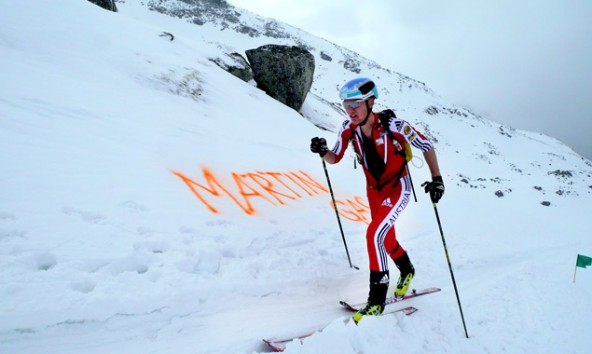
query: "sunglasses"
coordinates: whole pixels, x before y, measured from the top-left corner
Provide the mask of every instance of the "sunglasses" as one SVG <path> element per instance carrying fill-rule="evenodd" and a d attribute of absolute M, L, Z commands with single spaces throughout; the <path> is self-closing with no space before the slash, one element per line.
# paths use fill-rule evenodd
<path fill-rule="evenodd" d="M 353 109 L 360 107 L 364 101 L 365 100 L 346 100 L 344 101 L 343 102 L 343 106 L 346 108 L 355 108 Z"/>

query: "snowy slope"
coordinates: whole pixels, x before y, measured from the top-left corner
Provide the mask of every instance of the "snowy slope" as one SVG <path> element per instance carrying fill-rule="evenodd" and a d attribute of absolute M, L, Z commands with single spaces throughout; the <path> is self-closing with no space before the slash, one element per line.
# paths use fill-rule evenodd
<path fill-rule="evenodd" d="M 293 353 L 383 353 L 402 346 L 409 353 L 546 352 L 583 353 L 589 346 L 587 325 L 592 307 L 592 271 L 578 268 L 576 284 L 572 283 L 576 254 L 592 255 L 589 213 L 592 189 L 592 165 L 558 140 L 536 133 L 514 130 L 442 101 L 435 93 L 418 82 L 292 27 L 281 27 L 290 37 L 254 37 L 213 24 L 197 25 L 147 9 L 143 1 L 118 2 L 119 13 L 111 13 L 84 1 L 56 0 L 50 3 L 21 0 L 0 11 L 0 147 L 0 181 L 0 353 L 247 353 L 267 351 L 260 338 L 291 336 L 329 324 L 329 328 L 286 350 Z M 319 129 L 308 120 L 335 128 L 344 118 L 335 110 L 337 87 L 356 74 L 343 66 L 355 57 L 361 75 L 374 77 L 381 88 L 381 106 L 392 107 L 435 140 L 448 191 L 438 206 L 471 339 L 465 339 L 434 212 L 418 185 L 429 177 L 426 165 L 416 158 L 412 170 L 419 201 L 409 206 L 398 224 L 398 232 L 418 271 L 413 287 L 441 287 L 443 292 L 411 302 L 421 310 L 411 317 L 393 316 L 365 319 L 358 327 L 343 321 L 348 316 L 337 307 L 338 300 L 363 301 L 368 290 L 364 238 L 365 223 L 363 175 L 350 158 L 328 169 L 336 196 L 341 203 L 343 225 L 353 263 L 362 270 L 349 268 L 319 159 L 308 151 L 309 138 L 318 135 L 333 141 L 335 133 Z M 315 82 L 301 115 L 220 69 L 210 60 L 268 43 L 306 44 L 317 59 Z M 242 20 L 254 28 L 268 21 L 236 8 Z M 174 42 L 160 36 L 164 31 L 176 34 Z M 322 51 L 333 60 L 320 59 Z"/>

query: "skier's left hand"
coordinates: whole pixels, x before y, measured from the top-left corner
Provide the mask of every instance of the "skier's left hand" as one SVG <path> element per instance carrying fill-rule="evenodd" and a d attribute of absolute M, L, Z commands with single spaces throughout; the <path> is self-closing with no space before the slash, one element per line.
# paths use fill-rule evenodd
<path fill-rule="evenodd" d="M 444 193 L 445 189 L 442 177 L 440 176 L 432 176 L 432 182 L 425 182 L 421 185 L 424 187 L 425 193 L 429 193 L 431 199 L 433 203 L 437 203 L 442 197 Z"/>

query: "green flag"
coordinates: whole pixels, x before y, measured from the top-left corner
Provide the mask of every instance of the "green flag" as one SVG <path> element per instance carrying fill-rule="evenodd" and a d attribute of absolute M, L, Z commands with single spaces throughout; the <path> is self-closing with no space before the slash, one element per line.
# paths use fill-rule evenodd
<path fill-rule="evenodd" d="M 588 266 L 592 265 L 592 258 L 582 255 L 578 254 L 576 266 L 578 267 L 585 268 Z"/>

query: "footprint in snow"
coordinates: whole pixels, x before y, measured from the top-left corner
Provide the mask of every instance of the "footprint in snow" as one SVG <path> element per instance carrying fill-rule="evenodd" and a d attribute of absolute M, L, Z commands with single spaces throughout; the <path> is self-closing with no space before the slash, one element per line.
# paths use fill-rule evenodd
<path fill-rule="evenodd" d="M 63 207 L 62 210 L 63 213 L 70 216 L 78 216 L 84 221 L 90 224 L 99 224 L 107 218 L 103 215 L 87 211 L 77 209 L 70 207 Z"/>
<path fill-rule="evenodd" d="M 147 207 L 141 204 L 137 203 L 133 201 L 126 201 L 121 204 L 121 206 L 127 208 L 129 212 L 138 213 L 142 213 L 150 211 Z"/>
<path fill-rule="evenodd" d="M 26 231 L 21 230 L 17 229 L 0 229 L 0 241 L 5 240 L 11 240 L 19 238 L 24 239 L 26 239 Z"/>
<path fill-rule="evenodd" d="M 70 284 L 70 288 L 75 291 L 87 294 L 91 292 L 95 289 L 96 285 L 96 284 L 88 280 L 83 280 L 81 281 L 73 282 Z"/>
<path fill-rule="evenodd" d="M 53 268 L 57 265 L 57 258 L 54 254 L 50 253 L 39 253 L 34 255 L 35 265 L 36 263 L 36 269 L 40 271 L 47 271 Z"/>
<path fill-rule="evenodd" d="M 135 244 L 134 245 L 134 250 L 137 251 L 147 251 L 151 253 L 158 254 L 162 254 L 170 248 L 169 244 L 165 241 L 150 241 L 148 242 L 139 242 Z"/>
<path fill-rule="evenodd" d="M 26 239 L 26 231 L 18 229 L 8 229 L 0 228 L 0 241 L 5 240 L 10 240 L 19 238 Z M 17 220 L 17 217 L 13 214 L 6 212 L 0 212 L 0 222 L 10 223 L 11 222 Z"/>
<path fill-rule="evenodd" d="M 6 212 L 0 212 L 0 221 L 6 221 L 4 222 L 13 221 L 17 219 L 16 216 L 10 213 Z"/>

